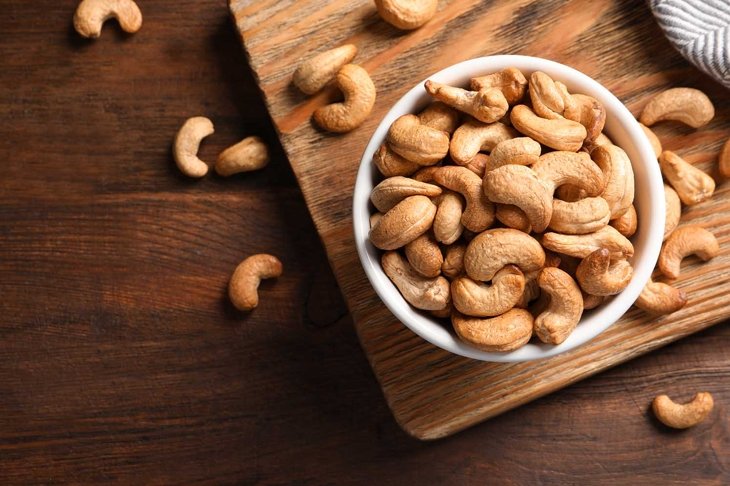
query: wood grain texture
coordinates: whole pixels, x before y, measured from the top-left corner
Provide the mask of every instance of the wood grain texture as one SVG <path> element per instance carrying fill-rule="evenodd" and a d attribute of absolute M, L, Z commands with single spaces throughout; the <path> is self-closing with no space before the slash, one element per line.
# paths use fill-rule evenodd
<path fill-rule="evenodd" d="M 686 210 L 682 219 L 708 227 L 719 239 L 723 252 L 709 264 L 685 266 L 678 285 L 690 295 L 690 305 L 670 317 L 654 318 L 634 309 L 603 335 L 575 351 L 541 362 L 506 365 L 481 363 L 453 356 L 426 343 L 394 319 L 372 290 L 357 259 L 351 228 L 351 196 L 360 155 L 382 116 L 415 82 L 457 61 L 490 54 L 524 54 L 550 58 L 577 68 L 607 86 L 637 115 L 651 94 L 669 86 L 690 86 L 702 89 L 714 100 L 718 115 L 708 127 L 698 130 L 666 125 L 656 129 L 666 149 L 675 150 L 691 162 L 716 175 L 716 156 L 730 128 L 729 93 L 684 61 L 662 36 L 643 1 L 482 1 L 476 0 L 442 1 L 434 19 L 416 32 L 402 33 L 380 20 L 371 1 L 319 0 L 250 1 L 230 0 L 230 5 L 268 107 L 353 316 L 360 340 L 398 423 L 409 433 L 424 440 L 448 435 L 726 319 L 730 313 L 727 281 L 730 268 L 730 211 L 728 184 L 720 184 L 712 201 Z M 329 135 L 314 128 L 309 120 L 312 111 L 334 97 L 331 91 L 307 98 L 289 85 L 291 74 L 300 59 L 344 43 L 355 43 L 360 50 L 355 62 L 368 69 L 379 91 L 374 113 L 362 127 L 344 136 Z"/>

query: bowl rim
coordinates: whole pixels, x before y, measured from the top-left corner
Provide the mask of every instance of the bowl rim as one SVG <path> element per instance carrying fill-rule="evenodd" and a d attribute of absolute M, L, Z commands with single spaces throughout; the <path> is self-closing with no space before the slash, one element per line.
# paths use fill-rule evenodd
<path fill-rule="evenodd" d="M 665 214 L 662 176 L 652 148 L 635 118 L 619 99 L 597 81 L 569 66 L 547 59 L 521 55 L 496 55 L 470 59 L 447 67 L 421 81 L 399 98 L 379 123 L 369 140 L 360 162 L 353 193 L 353 222 L 356 247 L 361 264 L 371 285 L 380 299 L 401 323 L 426 341 L 449 352 L 469 358 L 492 362 L 521 362 L 547 358 L 569 351 L 590 341 L 614 324 L 628 311 L 648 281 L 655 267 L 662 244 Z M 575 332 L 560 345 L 529 344 L 514 351 L 504 353 L 484 351 L 463 342 L 449 329 L 406 302 L 383 271 L 379 259 L 380 252 L 369 241 L 369 197 L 373 184 L 373 154 L 382 143 L 389 127 L 396 118 L 407 113 L 414 113 L 415 107 L 428 97 L 423 88 L 424 82 L 428 79 L 461 87 L 471 77 L 501 70 L 512 65 L 525 72 L 543 71 L 560 73 L 557 77 L 569 86 L 580 86 L 579 91 L 595 97 L 605 105 L 608 115 L 617 119 L 616 123 L 623 127 L 634 148 L 639 154 L 640 161 L 632 160 L 632 166 L 642 165 L 646 173 L 649 206 L 648 210 L 649 220 L 644 252 L 639 259 L 634 255 L 634 274 L 628 287 L 594 311 L 583 315 L 578 325 L 591 324 L 583 339 L 573 339 Z M 435 330 L 427 331 L 424 319 L 441 327 L 445 332 Z"/>

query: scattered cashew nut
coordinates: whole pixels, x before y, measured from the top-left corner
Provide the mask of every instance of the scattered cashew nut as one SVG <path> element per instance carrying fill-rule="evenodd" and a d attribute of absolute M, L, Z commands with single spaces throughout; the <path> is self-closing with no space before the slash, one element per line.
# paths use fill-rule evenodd
<path fill-rule="evenodd" d="M 538 270 L 545 265 L 545 253 L 541 245 L 535 238 L 515 229 L 505 228 L 499 228 L 485 231 L 475 237 L 468 245 L 464 258 L 464 265 L 467 275 L 475 280 L 486 281 L 492 280 L 498 271 L 508 264 L 513 264 L 517 266 L 525 273 Z"/>
<path fill-rule="evenodd" d="M 423 125 L 417 115 L 405 115 L 400 117 L 391 125 L 387 137 L 388 142 L 392 150 L 409 161 L 426 166 L 435 164 L 447 155 L 449 148 L 449 136 L 446 132 Z"/>
<path fill-rule="evenodd" d="M 258 254 L 249 257 L 239 264 L 235 270 L 230 280 L 228 290 L 230 300 L 236 308 L 242 311 L 252 311 L 259 303 L 258 289 L 261 279 L 277 278 L 282 275 L 283 269 L 282 263 L 276 257 L 266 254 Z"/>
<path fill-rule="evenodd" d="M 485 123 L 490 123 L 495 122 L 501 118 L 507 113 L 509 106 L 506 99 L 501 90 L 497 88 L 488 88 L 478 91 L 470 91 L 460 88 L 454 87 L 428 80 L 425 84 L 425 89 L 431 96 L 440 101 Z"/>
<path fill-rule="evenodd" d="M 465 342 L 484 351 L 493 352 L 504 352 L 516 349 L 527 343 L 532 335 L 533 323 L 533 316 L 525 309 L 511 309 L 500 316 L 489 318 L 467 317 L 456 312 L 452 313 L 452 324 L 457 335 Z"/>
<path fill-rule="evenodd" d="M 553 344 L 561 344 L 575 328 L 580 320 L 583 310 L 583 297 L 580 289 L 571 276 L 558 268 L 552 267 L 546 267 L 539 273 L 538 284 L 543 292 L 550 297 L 547 308 L 536 317 L 534 323 L 534 332 L 542 342 Z"/>
<path fill-rule="evenodd" d="M 314 122 L 323 129 L 331 132 L 340 133 L 348 132 L 360 126 L 371 112 L 376 98 L 376 89 L 367 71 L 358 65 L 347 64 L 340 69 L 335 78 L 335 84 L 344 95 L 344 101 L 327 105 L 316 110 L 313 115 Z"/>
<path fill-rule="evenodd" d="M 685 404 L 679 404 L 670 399 L 667 395 L 660 395 L 655 398 L 652 403 L 652 409 L 657 419 L 661 421 L 666 426 L 677 429 L 684 429 L 692 427 L 704 421 L 711 412 L 714 405 L 713 399 L 711 394 L 706 392 L 700 392 L 695 395 L 691 401 Z"/>
<path fill-rule="evenodd" d="M 398 29 L 405 30 L 411 30 L 419 28 L 431 19 L 435 15 L 438 5 L 438 0 L 375 0 L 376 7 L 381 18 Z"/>
<path fill-rule="evenodd" d="M 673 152 L 665 150 L 660 156 L 659 160 L 661 171 L 664 176 L 676 191 L 684 205 L 693 205 L 706 200 L 713 195 L 715 188 L 715 183 L 712 177 L 687 162 Z"/>
<path fill-rule="evenodd" d="M 662 248 L 658 261 L 658 267 L 663 274 L 669 278 L 674 279 L 678 278 L 680 273 L 680 266 L 683 259 L 687 256 L 692 254 L 696 255 L 704 261 L 708 261 L 719 254 L 719 244 L 715 236 L 703 227 L 696 225 L 688 225 L 677 228 L 667 239 Z"/>
<path fill-rule="evenodd" d="M 132 0 L 82 0 L 78 6 L 73 21 L 75 29 L 81 36 L 88 38 L 96 38 L 100 37 L 103 24 L 108 20 L 116 17 L 122 30 L 130 34 L 135 33 L 141 29 L 143 20 L 142 14 L 136 3 Z"/>
<path fill-rule="evenodd" d="M 369 238 L 374 246 L 383 250 L 394 250 L 404 246 L 424 233 L 431 227 L 437 208 L 427 196 L 418 195 L 406 198 L 384 214 L 370 231 Z"/>
<path fill-rule="evenodd" d="M 590 254 L 582 260 L 577 269 L 575 276 L 582 290 L 590 294 L 598 296 L 603 296 L 616 295 L 626 288 L 630 282 L 633 275 L 633 268 L 627 260 L 621 259 L 612 261 L 608 250 L 602 248 Z"/>
<path fill-rule="evenodd" d="M 197 154 L 202 139 L 214 133 L 214 127 L 212 122 L 208 118 L 202 117 L 194 117 L 187 120 L 180 129 L 177 134 L 174 142 L 173 153 L 177 166 L 185 175 L 196 178 L 200 178 L 206 175 L 209 169 L 207 164 L 198 158 Z"/>
<path fill-rule="evenodd" d="M 398 289 L 405 300 L 416 308 L 424 310 L 441 310 L 449 306 L 450 298 L 449 282 L 443 277 L 428 278 L 421 275 L 412 268 L 410 264 L 401 257 L 397 251 L 386 251 L 380 260 L 384 271 Z"/>
<path fill-rule="evenodd" d="M 644 108 L 640 117 L 640 122 L 647 126 L 651 126 L 660 121 L 669 120 L 678 121 L 694 128 L 698 128 L 708 123 L 714 117 L 715 111 L 712 102 L 702 91 L 691 88 L 682 87 L 665 90 L 653 97 Z"/>
<path fill-rule="evenodd" d="M 228 148 L 221 153 L 215 166 L 215 169 L 218 174 L 225 177 L 238 173 L 259 170 L 265 167 L 269 162 L 269 153 L 266 145 L 258 136 L 251 136 L 244 139 L 240 142 Z"/>
<path fill-rule="evenodd" d="M 686 294 L 681 290 L 661 282 L 656 282 L 650 279 L 643 289 L 640 295 L 633 305 L 648 312 L 661 315 L 673 313 L 679 310 L 686 305 L 687 301 Z"/>
<path fill-rule="evenodd" d="M 518 131 L 551 148 L 558 150 L 575 152 L 580 149 L 587 135 L 585 127 L 577 122 L 563 118 L 553 119 L 540 118 L 532 109 L 525 105 L 517 105 L 511 110 L 510 117 L 512 124 Z"/>
<path fill-rule="evenodd" d="M 347 44 L 342 46 L 323 52 L 300 64 L 293 74 L 292 80 L 294 85 L 306 94 L 311 95 L 316 93 L 325 87 L 328 83 L 334 79 L 341 68 L 352 61 L 357 53 L 357 47 L 352 44 Z"/>

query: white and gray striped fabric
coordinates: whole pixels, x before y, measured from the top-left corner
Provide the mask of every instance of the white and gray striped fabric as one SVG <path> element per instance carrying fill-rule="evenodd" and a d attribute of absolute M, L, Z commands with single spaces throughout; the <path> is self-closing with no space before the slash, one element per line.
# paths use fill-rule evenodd
<path fill-rule="evenodd" d="M 649 5 L 660 26 L 670 41 L 681 54 L 698 68 L 714 78 L 726 87 L 730 89 L 730 0 L 649 0 Z"/>

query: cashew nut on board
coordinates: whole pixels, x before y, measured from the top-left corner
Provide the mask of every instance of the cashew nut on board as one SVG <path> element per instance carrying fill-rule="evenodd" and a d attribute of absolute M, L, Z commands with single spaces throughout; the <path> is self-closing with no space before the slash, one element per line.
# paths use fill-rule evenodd
<path fill-rule="evenodd" d="M 542 342 L 553 344 L 560 344 L 566 339 L 577 325 L 582 315 L 583 309 L 583 297 L 580 289 L 571 276 L 558 268 L 546 267 L 539 273 L 538 284 L 543 292 L 550 297 L 547 308 L 536 317 L 534 323 L 534 332 Z"/>
<path fill-rule="evenodd" d="M 684 205 L 693 205 L 705 201 L 713 195 L 715 188 L 715 183 L 712 178 L 701 170 L 686 162 L 681 157 L 670 151 L 663 151 L 659 159 L 661 171 L 664 176 L 676 191 Z"/>
<path fill-rule="evenodd" d="M 259 303 L 258 289 L 261 279 L 277 278 L 282 275 L 283 269 L 281 262 L 274 256 L 266 254 L 258 254 L 249 257 L 239 264 L 232 276 L 229 283 L 229 297 L 234 306 L 241 311 L 252 311 Z"/>
<path fill-rule="evenodd" d="M 663 246 L 658 261 L 658 267 L 663 274 L 669 278 L 674 279 L 678 278 L 680 273 L 680 266 L 682 261 L 686 256 L 694 254 L 704 261 L 708 261 L 718 255 L 720 250 L 718 241 L 712 233 L 698 225 L 686 225 L 678 228 L 668 237 Z"/>
<path fill-rule="evenodd" d="M 451 294 L 454 307 L 463 314 L 476 317 L 491 317 L 500 315 L 515 307 L 524 291 L 525 285 L 525 278 L 519 268 L 513 265 L 507 265 L 496 273 L 492 280 L 491 285 L 473 280 L 466 276 L 455 279 L 451 285 Z"/>
<path fill-rule="evenodd" d="M 331 132 L 340 133 L 348 132 L 360 126 L 371 112 L 376 98 L 376 88 L 366 70 L 357 65 L 347 64 L 340 69 L 335 78 L 334 83 L 344 95 L 344 101 L 318 108 L 313 115 L 314 122 L 323 129 Z"/>
<path fill-rule="evenodd" d="M 323 89 L 326 85 L 336 77 L 341 68 L 351 62 L 357 54 L 357 47 L 352 44 L 348 44 L 323 52 L 300 64 L 293 74 L 292 81 L 294 85 L 306 94 L 312 95 Z"/>
<path fill-rule="evenodd" d="M 472 116 L 478 120 L 487 123 L 495 122 L 501 118 L 507 113 L 509 106 L 506 99 L 501 90 L 497 88 L 488 88 L 478 91 L 471 91 L 460 88 L 454 87 L 428 80 L 425 84 L 425 89 L 432 97 L 462 112 Z"/>
<path fill-rule="evenodd" d="M 387 137 L 388 143 L 392 150 L 409 161 L 425 166 L 434 165 L 447 155 L 449 148 L 449 136 L 446 132 L 424 125 L 416 115 L 405 115 L 398 118 L 390 127 Z"/>
<path fill-rule="evenodd" d="M 657 419 L 667 426 L 676 429 L 684 429 L 692 427 L 699 424 L 707 418 L 713 409 L 714 403 L 711 393 L 701 392 L 696 394 L 692 400 L 685 404 L 679 404 L 670 399 L 667 395 L 660 395 L 655 398 L 652 403 L 652 409 Z"/>
<path fill-rule="evenodd" d="M 510 67 L 501 71 L 480 77 L 472 78 L 470 82 L 471 90 L 476 91 L 489 88 L 498 88 L 503 94 L 508 103 L 512 105 L 520 101 L 524 96 L 528 85 L 527 80 L 523 74 L 518 68 Z"/>
<path fill-rule="evenodd" d="M 687 302 L 687 298 L 684 292 L 667 284 L 660 282 L 656 282 L 650 279 L 643 289 L 640 295 L 634 304 L 637 307 L 651 313 L 660 315 L 673 313 L 685 306 Z"/>
<path fill-rule="evenodd" d="M 178 167 L 185 175 L 195 178 L 200 178 L 206 175 L 209 169 L 207 164 L 198 158 L 197 154 L 202 139 L 214 133 L 214 127 L 212 122 L 208 118 L 202 117 L 194 117 L 187 120 L 180 129 L 177 134 L 174 142 L 173 151 L 174 158 Z"/>
<path fill-rule="evenodd" d="M 670 120 L 680 122 L 694 128 L 698 128 L 708 123 L 714 116 L 715 112 L 713 104 L 703 92 L 693 88 L 680 87 L 669 89 L 658 94 L 652 98 L 642 111 L 639 121 L 649 127 L 660 121 Z"/>
<path fill-rule="evenodd" d="M 143 19 L 142 14 L 136 3 L 132 0 L 82 0 L 78 6 L 73 21 L 75 30 L 82 36 L 88 38 L 96 38 L 100 37 L 103 24 L 108 20 L 113 18 L 117 19 L 122 30 L 130 34 L 138 32 L 142 26 Z"/>
<path fill-rule="evenodd" d="M 215 166 L 216 172 L 222 176 L 229 176 L 238 173 L 259 170 L 265 167 L 269 162 L 269 155 L 267 145 L 258 137 L 252 136 L 244 139 L 240 142 L 228 148 L 221 153 Z"/>
<path fill-rule="evenodd" d="M 651 145 L 655 155 L 658 159 L 661 154 L 663 150 L 662 145 L 659 139 L 655 133 L 649 128 L 645 124 L 639 123 L 647 138 Z"/>
<path fill-rule="evenodd" d="M 677 227 L 679 224 L 681 216 L 681 201 L 676 191 L 670 186 L 664 183 L 665 207 L 665 229 L 663 237 L 665 241 Z"/>
<path fill-rule="evenodd" d="M 490 318 L 481 318 L 464 316 L 457 312 L 452 312 L 452 324 L 457 335 L 465 342 L 484 351 L 495 352 L 505 352 L 519 348 L 528 342 L 532 335 L 533 325 L 533 318 L 529 311 L 522 309 L 512 309 L 499 316 Z"/>
<path fill-rule="evenodd" d="M 411 30 L 419 28 L 431 19 L 436 12 L 438 5 L 438 0 L 375 0 L 376 7 L 381 18 L 398 29 L 405 30 Z"/>
<path fill-rule="evenodd" d="M 414 270 L 409 263 L 396 252 L 389 251 L 383 254 L 381 260 L 384 271 L 398 289 L 406 301 L 418 309 L 427 310 L 441 310 L 448 306 L 450 299 L 449 281 L 442 277 L 428 278 L 423 276 Z"/>

